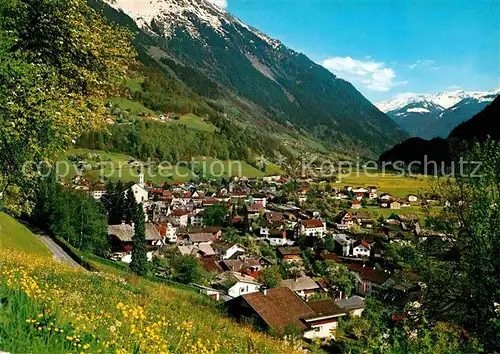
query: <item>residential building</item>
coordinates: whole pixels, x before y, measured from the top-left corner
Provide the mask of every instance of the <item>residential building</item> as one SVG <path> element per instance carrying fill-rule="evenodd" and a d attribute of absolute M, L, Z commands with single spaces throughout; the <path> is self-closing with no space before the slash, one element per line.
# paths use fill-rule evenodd
<path fill-rule="evenodd" d="M 244 295 L 232 300 L 226 303 L 229 312 L 238 319 L 252 319 L 257 326 L 265 330 L 273 329 L 279 333 L 283 333 L 287 327 L 292 325 L 300 330 L 305 338 L 309 339 L 318 338 L 334 338 L 336 328 L 340 317 L 345 315 L 339 307 L 331 300 L 324 300 L 305 302 L 297 296 L 294 292 L 287 288 L 282 287 Z"/>
<path fill-rule="evenodd" d="M 361 316 L 362 312 L 364 311 L 365 305 L 364 299 L 359 296 L 355 295 L 348 298 L 342 299 L 335 301 L 336 305 L 344 312 L 352 316 Z"/>
<path fill-rule="evenodd" d="M 258 292 L 261 286 L 253 277 L 239 273 L 230 271 L 228 271 L 217 275 L 217 281 L 218 285 L 224 288 L 229 296 L 233 298 L 251 293 Z"/>
<path fill-rule="evenodd" d="M 246 250 L 243 246 L 238 243 L 234 243 L 221 241 L 215 241 L 212 243 L 212 247 L 219 256 L 223 259 L 229 259 L 235 255 L 237 253 L 241 254 L 245 254 Z"/>
<path fill-rule="evenodd" d="M 311 278 L 307 276 L 303 276 L 295 279 L 286 279 L 281 282 L 281 287 L 286 287 L 293 291 L 304 300 L 308 299 L 315 293 L 320 289 L 319 285 Z"/>
<path fill-rule="evenodd" d="M 321 220 L 317 219 L 312 219 L 308 220 L 303 220 L 298 224 L 299 226 L 299 232 L 300 234 L 304 234 L 308 236 L 314 236 L 323 237 L 326 232 L 326 223 Z"/>
<path fill-rule="evenodd" d="M 358 241 L 360 242 L 355 243 L 353 247 L 352 254 L 355 257 L 364 257 L 369 258 L 370 256 L 370 252 L 371 248 L 370 244 L 366 241 L 364 240 Z"/>
<path fill-rule="evenodd" d="M 278 255 L 281 260 L 285 262 L 292 262 L 301 261 L 301 257 L 302 251 L 299 247 L 279 247 L 278 250 Z"/>

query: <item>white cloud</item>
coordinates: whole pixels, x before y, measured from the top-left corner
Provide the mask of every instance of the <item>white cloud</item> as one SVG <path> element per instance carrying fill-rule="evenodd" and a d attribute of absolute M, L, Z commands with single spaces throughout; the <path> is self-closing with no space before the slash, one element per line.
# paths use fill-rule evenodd
<path fill-rule="evenodd" d="M 227 0 L 208 0 L 217 6 L 221 8 L 225 8 L 229 5 L 228 4 Z"/>
<path fill-rule="evenodd" d="M 407 68 L 411 70 L 418 68 L 436 69 L 438 68 L 435 61 L 434 60 L 424 59 L 422 60 L 417 60 L 415 63 L 407 65 Z"/>
<path fill-rule="evenodd" d="M 360 84 L 364 87 L 371 90 L 384 92 L 389 91 L 392 87 L 397 86 L 405 85 L 407 81 L 399 82 L 395 82 L 396 77 L 396 73 L 393 69 L 385 67 L 385 63 L 368 60 L 357 60 L 350 57 L 333 57 L 323 61 L 322 65 L 335 74 L 349 81 Z"/>

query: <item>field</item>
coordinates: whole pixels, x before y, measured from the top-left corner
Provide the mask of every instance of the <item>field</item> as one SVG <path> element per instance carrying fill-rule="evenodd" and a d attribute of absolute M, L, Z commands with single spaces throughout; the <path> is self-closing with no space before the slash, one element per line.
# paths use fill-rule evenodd
<path fill-rule="evenodd" d="M 174 119 L 170 120 L 167 124 L 185 125 L 188 128 L 204 131 L 211 132 L 216 132 L 216 127 L 210 123 L 205 122 L 199 117 L 193 114 L 182 115 L 179 119 Z"/>
<path fill-rule="evenodd" d="M 0 250 L 0 324 L 0 347 L 2 351 L 14 353 L 67 353 L 71 352 L 86 353 L 112 352 L 123 353 L 294 353 L 294 348 L 265 334 L 256 332 L 249 327 L 237 324 L 229 318 L 224 317 L 210 298 L 190 290 L 169 286 L 123 272 L 93 272 L 69 267 L 37 252 L 26 251 L 25 242 L 34 242 L 35 238 L 26 234 L 23 242 L 10 242 L 7 249 L 3 241 Z M 5 221 L 4 216 L 0 220 L 3 230 L 12 230 L 12 220 L 7 221 L 8 227 L 4 227 Z M 6 235 L 0 233 L 0 240 L 5 241 Z"/>
<path fill-rule="evenodd" d="M 206 177 L 221 176 L 227 177 L 232 176 L 244 176 L 250 178 L 254 178 L 282 173 L 278 166 L 271 164 L 266 164 L 266 171 L 263 172 L 243 161 L 224 161 L 212 158 L 203 157 L 199 157 L 189 165 L 153 165 L 150 167 L 146 166 L 143 171 L 146 180 L 158 185 L 162 185 L 166 182 L 185 182 L 196 177 L 194 171 L 201 171 L 205 173 Z M 66 152 L 66 156 L 59 161 L 67 163 L 60 164 L 60 175 L 69 180 L 77 174 L 76 166 L 68 163 L 68 156 L 73 155 L 85 156 L 86 162 L 91 165 L 96 166 L 100 163 L 102 167 L 95 169 L 84 171 L 84 177 L 99 178 L 101 175 L 113 181 L 120 180 L 127 182 L 137 182 L 139 166 L 129 164 L 128 162 L 132 160 L 137 161 L 133 157 L 123 154 L 109 152 L 97 150 L 81 149 L 71 149 Z M 99 155 L 99 161 L 94 157 L 95 153 Z"/>
<path fill-rule="evenodd" d="M 369 213 L 372 218 L 377 219 L 380 217 L 387 218 L 393 214 L 402 215 L 414 214 L 423 220 L 427 214 L 425 210 L 420 206 L 412 206 L 408 208 L 403 208 L 395 210 L 386 208 L 372 207 L 367 207 L 356 210 L 361 211 Z M 429 211 L 433 214 L 440 212 L 443 208 L 438 206 L 432 206 Z"/>
<path fill-rule="evenodd" d="M 431 178 L 425 176 L 411 177 L 388 174 L 377 173 L 377 176 L 368 176 L 361 173 L 357 176 L 355 171 L 350 175 L 342 175 L 339 181 L 335 183 L 332 186 L 339 188 L 349 185 L 355 188 L 359 186 L 365 187 L 370 186 L 377 186 L 379 190 L 378 193 L 387 193 L 404 199 L 409 194 L 419 194 L 428 192 L 430 188 Z"/>
<path fill-rule="evenodd" d="M 127 111 L 133 116 L 145 115 L 146 116 L 156 116 L 157 113 L 138 102 L 129 100 L 125 98 L 116 98 L 111 100 L 111 103 L 118 106 L 122 110 Z"/>
<path fill-rule="evenodd" d="M 50 256 L 50 253 L 43 243 L 27 228 L 8 215 L 0 211 L 0 248 L 16 248 L 26 252 L 43 256 Z"/>

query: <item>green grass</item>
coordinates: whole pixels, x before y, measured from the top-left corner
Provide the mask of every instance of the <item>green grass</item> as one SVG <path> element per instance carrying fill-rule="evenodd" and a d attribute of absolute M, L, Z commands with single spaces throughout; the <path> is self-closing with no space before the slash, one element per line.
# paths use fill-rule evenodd
<path fill-rule="evenodd" d="M 138 166 L 132 166 L 127 163 L 131 160 L 138 160 L 128 155 L 98 150 L 82 149 L 71 149 L 66 152 L 66 157 L 62 157 L 59 161 L 69 162 L 67 156 L 72 155 L 77 156 L 82 156 L 88 164 L 97 166 L 99 160 L 88 157 L 99 153 L 100 157 L 101 168 L 92 170 L 85 171 L 83 175 L 87 178 L 97 179 L 103 176 L 110 180 L 114 181 L 121 180 L 125 182 L 136 182 L 138 179 Z M 206 177 L 211 178 L 215 176 L 242 176 L 250 178 L 258 178 L 267 175 L 272 175 L 281 174 L 282 170 L 277 166 L 270 163 L 266 165 L 266 171 L 263 172 L 243 161 L 223 161 L 218 159 L 206 157 L 198 157 L 194 163 L 197 169 L 206 173 Z M 196 177 L 191 169 L 191 165 L 181 165 L 177 166 L 165 164 L 166 165 L 146 167 L 144 170 L 145 180 L 150 181 L 156 185 L 162 185 L 166 182 L 185 182 Z M 66 179 L 72 179 L 77 173 L 76 166 L 72 164 L 61 164 L 59 169 L 61 176 Z"/>
<path fill-rule="evenodd" d="M 182 115 L 179 119 L 174 119 L 170 120 L 167 124 L 180 125 L 184 125 L 188 128 L 193 129 L 210 132 L 215 132 L 216 128 L 213 124 L 205 122 L 199 117 L 193 114 Z"/>
<path fill-rule="evenodd" d="M 19 249 L 27 252 L 44 256 L 50 256 L 51 254 L 44 244 L 26 227 L 10 216 L 0 211 L 0 248 L 5 249 Z"/>
<path fill-rule="evenodd" d="M 393 214 L 400 215 L 405 215 L 412 214 L 416 215 L 423 221 L 427 215 L 426 211 L 422 207 L 418 206 L 410 206 L 412 207 L 397 209 L 393 209 L 374 207 L 367 207 L 356 210 L 366 212 L 373 218 L 376 219 L 381 216 L 387 218 Z M 429 209 L 431 214 L 439 213 L 443 208 L 438 206 L 434 206 Z"/>
<path fill-rule="evenodd" d="M 141 92 L 143 91 L 142 87 L 142 83 L 144 83 L 144 78 L 140 77 L 136 78 L 128 78 L 128 79 L 124 81 L 123 86 L 127 87 L 128 88 L 133 92 L 139 91 Z"/>
<path fill-rule="evenodd" d="M 378 186 L 378 193 L 387 193 L 402 198 L 406 197 L 409 194 L 421 194 L 429 191 L 431 178 L 425 176 L 411 177 L 401 176 L 397 176 L 389 174 L 382 175 L 381 173 L 376 173 L 376 176 L 368 176 L 362 172 L 358 177 L 354 171 L 351 175 L 342 175 L 339 181 L 331 185 L 335 187 L 340 188 L 349 185 L 355 188 L 359 186 L 365 187 L 370 186 Z"/>
<path fill-rule="evenodd" d="M 127 111 L 133 116 L 145 115 L 146 116 L 157 116 L 156 112 L 146 107 L 140 103 L 135 101 L 132 101 L 128 99 L 119 97 L 121 98 L 115 98 L 111 100 L 111 103 L 118 106 L 122 110 Z"/>
<path fill-rule="evenodd" d="M 11 250 L 0 253 L 0 350 L 13 353 L 119 352 L 124 353 L 199 353 L 203 352 L 226 353 L 296 353 L 294 347 L 282 341 L 251 329 L 248 325 L 237 324 L 218 309 L 215 302 L 207 297 L 191 290 L 122 272 L 105 260 L 91 260 L 106 266 L 98 273 L 73 268 L 47 257 L 22 250 Z"/>

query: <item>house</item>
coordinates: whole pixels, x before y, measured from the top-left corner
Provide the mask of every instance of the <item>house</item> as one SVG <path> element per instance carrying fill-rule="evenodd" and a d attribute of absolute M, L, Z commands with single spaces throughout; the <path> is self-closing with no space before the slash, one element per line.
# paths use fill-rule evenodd
<path fill-rule="evenodd" d="M 196 214 L 192 215 L 190 219 L 191 225 L 196 226 L 203 226 L 204 216 L 204 211 L 202 210 Z"/>
<path fill-rule="evenodd" d="M 177 231 L 178 227 L 171 223 L 166 223 L 166 240 L 168 240 L 168 242 L 175 243 L 177 242 Z"/>
<path fill-rule="evenodd" d="M 108 237 L 110 238 L 113 252 L 112 259 L 119 260 L 123 262 L 130 263 L 132 259 L 131 256 L 132 249 L 134 248 L 132 239 L 134 235 L 134 226 L 123 223 L 122 224 L 112 225 L 108 225 Z M 152 256 L 154 249 L 158 248 L 164 245 L 164 241 L 160 233 L 152 223 L 146 223 L 146 237 L 148 252 L 147 251 L 148 260 L 152 260 Z"/>
<path fill-rule="evenodd" d="M 383 201 L 390 201 L 394 198 L 389 194 L 385 193 L 386 194 L 383 194 L 380 196 L 380 200 Z"/>
<path fill-rule="evenodd" d="M 335 301 L 335 303 L 342 311 L 343 312 L 352 316 L 361 316 L 362 312 L 364 311 L 365 305 L 364 299 L 359 296 L 355 295 L 348 298 L 342 299 Z"/>
<path fill-rule="evenodd" d="M 268 224 L 281 223 L 284 221 L 284 214 L 280 212 L 266 212 L 264 216 Z"/>
<path fill-rule="evenodd" d="M 261 238 L 269 242 L 270 245 L 275 246 L 292 246 L 295 242 L 294 240 L 287 237 L 287 231 L 285 230 L 274 229 L 270 229 L 266 227 L 260 227 L 260 238 Z"/>
<path fill-rule="evenodd" d="M 222 299 L 224 295 L 225 294 L 222 294 L 220 290 L 215 289 L 201 285 L 196 284 L 192 284 L 193 287 L 197 288 L 200 294 L 203 294 L 208 296 L 212 298 L 213 300 L 218 301 Z"/>
<path fill-rule="evenodd" d="M 389 208 L 392 209 L 397 210 L 401 208 L 401 206 L 400 202 L 396 201 L 393 201 L 389 203 Z"/>
<path fill-rule="evenodd" d="M 250 320 L 257 326 L 265 330 L 273 329 L 282 335 L 289 326 L 299 329 L 305 338 L 309 339 L 318 338 L 333 338 L 336 330 L 339 318 L 345 314 L 341 310 L 332 300 L 324 300 L 305 302 L 297 296 L 294 292 L 287 288 L 281 287 L 241 296 L 226 303 L 228 312 L 240 320 Z"/>
<path fill-rule="evenodd" d="M 364 194 L 369 192 L 369 190 L 363 187 L 358 187 L 354 189 L 352 189 L 353 194 L 354 193 L 360 193 Z"/>
<path fill-rule="evenodd" d="M 361 201 L 357 200 L 352 200 L 354 201 L 349 201 L 349 206 L 350 204 L 351 209 L 361 209 L 362 207 Z"/>
<path fill-rule="evenodd" d="M 169 215 L 173 221 L 175 223 L 182 227 L 187 227 L 189 218 L 189 212 L 185 210 L 180 209 L 176 209 Z"/>
<path fill-rule="evenodd" d="M 263 205 L 260 203 L 254 203 L 247 206 L 247 214 L 249 219 L 254 220 L 258 219 L 261 213 L 263 213 L 265 209 Z"/>
<path fill-rule="evenodd" d="M 102 189 L 98 189 L 90 191 L 90 194 L 94 199 L 99 200 L 106 194 L 106 190 Z"/>
<path fill-rule="evenodd" d="M 230 297 L 235 298 L 239 296 L 248 294 L 258 292 L 261 286 L 253 277 L 239 273 L 230 271 L 228 271 L 218 275 L 216 279 L 217 279 L 217 284 L 226 290 L 227 293 Z"/>
<path fill-rule="evenodd" d="M 418 201 L 418 197 L 415 195 L 411 194 L 407 196 L 407 200 L 410 202 L 416 202 Z"/>
<path fill-rule="evenodd" d="M 352 217 L 352 213 L 351 211 L 347 211 L 342 218 L 340 224 L 341 225 L 348 227 L 348 228 L 353 226 L 354 224 L 354 220 Z"/>
<path fill-rule="evenodd" d="M 367 257 L 367 259 L 370 255 L 370 251 L 371 247 L 369 243 L 364 240 L 362 240 L 354 244 L 352 253 L 354 257 Z"/>
<path fill-rule="evenodd" d="M 280 259 L 281 259 L 285 262 L 292 262 L 301 261 L 301 257 L 302 251 L 299 247 L 279 247 L 278 250 L 278 255 Z"/>
<path fill-rule="evenodd" d="M 254 278 L 258 277 L 263 269 L 267 266 L 272 264 L 270 261 L 263 257 L 249 256 L 244 255 L 240 255 L 235 259 L 227 259 L 220 262 L 221 268 L 225 271 L 232 271 L 248 275 Z"/>
<path fill-rule="evenodd" d="M 196 246 L 194 245 L 181 246 L 177 246 L 178 251 L 181 255 L 188 256 L 193 256 L 197 258 L 208 257 L 214 256 L 216 254 L 214 250 L 211 246 L 210 244 L 200 244 Z"/>
<path fill-rule="evenodd" d="M 347 235 L 341 234 L 336 234 L 335 236 L 334 234 L 335 246 L 335 252 L 343 256 L 349 256 L 351 251 L 351 246 L 353 242 Z"/>
<path fill-rule="evenodd" d="M 282 280 L 281 285 L 282 287 L 286 287 L 293 291 L 304 300 L 308 299 L 315 293 L 320 289 L 319 285 L 311 278 L 307 276 L 303 276 L 295 279 L 290 279 Z"/>
<path fill-rule="evenodd" d="M 237 243 L 233 243 L 221 241 L 215 241 L 212 243 L 212 247 L 219 256 L 223 259 L 228 259 L 230 258 L 237 253 L 244 254 L 246 253 L 246 249 L 244 247 Z"/>
<path fill-rule="evenodd" d="M 351 264 L 348 269 L 357 273 L 358 273 L 359 277 L 358 281 L 356 281 L 355 289 L 357 294 L 367 297 L 371 297 L 378 298 L 383 289 L 382 284 L 390 278 L 389 274 L 385 272 L 379 271 L 373 268 L 361 266 L 356 264 Z"/>
<path fill-rule="evenodd" d="M 299 226 L 299 232 L 300 234 L 304 234 L 308 236 L 314 236 L 323 237 L 326 231 L 326 223 L 321 220 L 317 219 L 312 219 L 308 220 L 303 220 L 298 224 Z"/>
<path fill-rule="evenodd" d="M 369 192 L 368 197 L 371 200 L 377 199 L 378 198 L 378 194 L 375 192 Z"/>
<path fill-rule="evenodd" d="M 409 270 L 399 270 L 380 286 L 385 290 L 385 294 L 381 294 L 383 299 L 388 299 L 391 301 L 399 301 L 406 304 L 409 301 L 416 301 L 420 296 L 421 288 L 421 284 L 419 275 Z"/>
<path fill-rule="evenodd" d="M 266 207 L 267 199 L 266 195 L 262 194 L 252 194 L 254 195 L 250 195 L 247 200 L 248 204 L 252 205 L 253 204 L 260 204 L 264 208 Z"/>
<path fill-rule="evenodd" d="M 200 232 L 189 232 L 185 237 L 184 243 L 189 244 L 195 245 L 206 244 L 210 244 L 214 241 L 214 237 L 212 233 Z"/>

